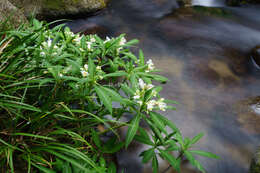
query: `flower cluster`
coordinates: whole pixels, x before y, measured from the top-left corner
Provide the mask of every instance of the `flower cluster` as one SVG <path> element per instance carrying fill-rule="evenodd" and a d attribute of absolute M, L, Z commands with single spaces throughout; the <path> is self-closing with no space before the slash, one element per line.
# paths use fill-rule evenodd
<path fill-rule="evenodd" d="M 40 51 L 41 49 L 40 55 L 42 56 L 46 55 L 45 50 L 46 50 L 50 49 L 53 43 L 52 39 L 49 37 L 48 38 L 46 41 L 42 42 L 41 46 L 40 47 Z M 57 55 L 59 51 L 59 47 L 55 44 L 54 46 L 53 44 L 53 48 L 55 51 L 54 50 L 53 55 Z"/>
<path fill-rule="evenodd" d="M 101 68 L 101 66 L 96 66 L 96 75 L 94 75 L 98 78 L 96 79 L 101 79 L 102 81 L 104 73 Z M 84 77 L 88 77 L 89 74 L 88 69 L 89 69 L 88 64 L 85 64 L 83 68 L 80 68 L 81 75 Z"/>
<path fill-rule="evenodd" d="M 83 68 L 80 68 L 80 71 L 83 77 L 87 77 L 89 75 L 88 70 L 88 66 L 86 63 Z"/>
<path fill-rule="evenodd" d="M 155 69 L 155 67 L 151 59 L 150 58 L 147 62 L 147 66 L 148 66 L 147 70 L 144 72 L 149 72 Z"/>
<path fill-rule="evenodd" d="M 150 100 L 145 103 L 143 101 L 144 96 L 146 92 L 147 91 L 155 87 L 151 84 L 147 84 L 141 79 L 139 79 L 139 86 L 141 89 L 142 90 L 137 89 L 133 97 L 133 98 L 140 106 L 145 105 L 146 105 L 147 111 L 151 111 L 156 107 L 163 111 L 165 111 L 167 107 L 166 103 L 164 102 L 164 98 L 161 98 L 158 100 L 157 101 L 153 99 Z M 151 96 L 154 97 L 157 95 L 157 92 L 154 90 L 153 89 Z"/>
<path fill-rule="evenodd" d="M 92 46 L 92 44 L 96 42 L 95 38 L 92 36 L 89 41 L 86 42 L 88 50 L 91 51 L 93 51 Z"/>

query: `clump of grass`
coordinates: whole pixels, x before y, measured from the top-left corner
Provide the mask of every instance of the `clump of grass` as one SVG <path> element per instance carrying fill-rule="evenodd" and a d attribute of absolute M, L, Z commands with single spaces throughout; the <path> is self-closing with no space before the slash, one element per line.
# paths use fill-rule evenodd
<path fill-rule="evenodd" d="M 144 151 L 141 155 L 145 164 L 152 160 L 153 171 L 158 173 L 158 157 L 165 159 L 175 170 L 180 171 L 181 160 L 184 156 L 195 166 L 204 173 L 204 168 L 192 155 L 197 154 L 209 157 L 218 158 L 214 154 L 189 149 L 204 135 L 200 134 L 191 139 L 183 138 L 177 127 L 165 117 L 157 112 L 159 110 L 163 111 L 175 108 L 169 104 L 176 104 L 176 102 L 162 98 L 159 93 L 163 87 L 153 85 L 154 80 L 165 84 L 168 79 L 154 73 L 158 71 L 151 60 L 146 62 L 141 49 L 138 57 L 131 52 L 130 47 L 138 42 L 137 40 L 126 41 L 124 35 L 114 38 L 107 38 L 103 40 L 96 35 L 81 35 L 73 33 L 62 24 L 51 29 L 47 28 L 50 25 L 33 19 L 29 27 L 1 32 L 0 51 L 0 172 L 14 172 L 21 169 L 25 172 L 44 172 L 49 173 L 66 171 L 75 173 L 88 172 L 116 172 L 115 162 L 109 156 L 128 146 L 134 140 L 150 146 L 148 150 Z M 116 130 L 123 126 L 128 126 L 128 131 L 125 140 L 121 140 Z M 150 132 L 139 126 L 141 120 L 145 121 L 150 129 Z M 132 114 L 133 118 L 128 121 L 124 121 L 125 114 Z M 111 131 L 114 135 L 106 135 Z M 178 153 L 177 155 L 170 154 L 173 152 Z"/>

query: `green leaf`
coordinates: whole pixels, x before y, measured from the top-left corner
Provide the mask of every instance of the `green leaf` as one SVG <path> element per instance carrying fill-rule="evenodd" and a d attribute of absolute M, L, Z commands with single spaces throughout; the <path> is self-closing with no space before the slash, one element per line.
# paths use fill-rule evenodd
<path fill-rule="evenodd" d="M 166 159 L 175 170 L 179 172 L 180 170 L 180 159 L 177 160 L 173 155 L 168 153 L 168 152 L 161 149 L 157 149 L 161 152 L 160 153 L 164 159 Z"/>
<path fill-rule="evenodd" d="M 150 139 L 149 135 L 147 134 L 146 130 L 140 127 L 139 128 L 138 132 L 139 130 L 139 135 L 135 135 L 134 139 L 141 143 L 149 145 L 154 146 L 154 144 Z"/>
<path fill-rule="evenodd" d="M 190 153 L 192 153 L 202 156 L 210 158 L 219 159 L 220 157 L 212 153 L 203 151 L 193 150 L 189 150 Z"/>
<path fill-rule="evenodd" d="M 155 115 L 156 113 L 157 118 L 162 119 L 160 120 L 164 122 L 164 124 L 165 124 L 171 128 L 174 132 L 180 133 L 179 129 L 178 129 L 174 123 L 172 123 L 172 121 L 163 116 L 158 113 L 154 112 Z"/>
<path fill-rule="evenodd" d="M 192 165 L 202 172 L 205 173 L 205 170 L 201 164 L 196 160 L 195 159 L 191 153 L 189 151 L 185 151 L 184 153 L 185 157 L 189 160 Z"/>
<path fill-rule="evenodd" d="M 108 109 L 111 114 L 112 114 L 112 101 L 110 97 L 109 98 L 109 94 L 108 96 L 105 90 L 98 86 L 95 86 L 95 90 L 98 96 L 103 103 L 106 108 Z"/>
<path fill-rule="evenodd" d="M 125 44 L 129 46 L 132 45 L 139 43 L 139 40 L 135 39 L 129 41 Z"/>
<path fill-rule="evenodd" d="M 143 51 L 141 50 L 139 50 L 139 62 L 140 60 L 139 65 L 145 65 Z"/>
<path fill-rule="evenodd" d="M 142 157 L 143 155 L 142 163 L 148 163 L 152 158 L 155 154 L 154 152 L 154 148 L 150 148 L 152 149 L 149 149 L 145 151 L 144 150 L 141 154 Z"/>
<path fill-rule="evenodd" d="M 199 133 L 199 134 L 192 138 L 191 142 L 190 143 L 190 144 L 194 144 L 200 140 L 204 135 L 203 133 Z"/>
<path fill-rule="evenodd" d="M 89 57 L 88 60 L 88 68 L 89 74 L 92 80 L 94 78 L 94 74 L 96 69 L 96 67 L 91 57 Z"/>
<path fill-rule="evenodd" d="M 130 77 L 130 81 L 133 89 L 134 87 L 134 89 L 138 88 L 138 83 L 136 75 L 133 73 L 131 73 Z"/>
<path fill-rule="evenodd" d="M 36 138 L 50 140 L 55 141 L 55 139 L 53 138 L 44 136 L 31 134 L 27 133 L 14 133 L 11 135 L 18 136 L 24 136 Z"/>
<path fill-rule="evenodd" d="M 156 115 L 154 112 L 150 112 L 150 116 L 155 125 L 163 132 L 166 134 L 167 134 L 167 130 L 166 132 L 164 121 L 157 117 L 157 113 Z"/>
<path fill-rule="evenodd" d="M 126 76 L 129 74 L 123 71 L 118 71 L 113 73 L 109 73 L 105 75 L 104 74 L 104 78 L 111 77 L 115 77 Z"/>
<path fill-rule="evenodd" d="M 126 145 L 125 143 L 126 148 L 127 148 L 129 144 L 130 144 L 134 137 L 138 129 L 140 120 L 141 119 L 141 115 L 139 114 L 137 114 L 132 120 L 129 126 L 126 137 Z"/>
<path fill-rule="evenodd" d="M 101 142 L 99 137 L 97 133 L 94 129 L 91 129 L 92 138 L 95 144 L 100 148 L 101 146 Z"/>
<path fill-rule="evenodd" d="M 115 166 L 114 162 L 111 162 L 109 165 L 108 169 L 108 173 L 116 173 L 116 164 Z"/>
<path fill-rule="evenodd" d="M 45 173 L 56 173 L 56 172 L 52 170 L 47 168 L 40 165 L 38 165 L 32 162 L 31 164 L 35 167 L 39 169 L 41 171 Z"/>
<path fill-rule="evenodd" d="M 158 173 L 158 168 L 159 170 L 158 164 L 158 160 L 156 156 L 157 155 L 154 155 L 152 161 L 152 163 L 153 173 Z"/>
<path fill-rule="evenodd" d="M 41 110 L 33 106 L 20 102 L 13 101 L 9 100 L 3 100 L 5 101 L 1 103 L 0 101 L 0 106 L 8 106 L 16 108 L 29 110 L 37 112 L 41 112 Z"/>
<path fill-rule="evenodd" d="M 131 59 L 135 61 L 137 61 L 137 57 L 133 54 L 132 53 L 124 52 L 123 54 L 125 55 Z"/>
<path fill-rule="evenodd" d="M 127 95 L 133 96 L 135 93 L 133 89 L 129 87 L 125 84 L 121 84 L 121 87 L 122 89 L 125 93 Z"/>

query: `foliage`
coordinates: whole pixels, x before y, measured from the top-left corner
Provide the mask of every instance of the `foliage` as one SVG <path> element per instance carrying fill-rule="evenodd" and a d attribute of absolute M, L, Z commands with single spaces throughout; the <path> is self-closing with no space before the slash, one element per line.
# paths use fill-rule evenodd
<path fill-rule="evenodd" d="M 181 160 L 184 156 L 196 167 L 204 173 L 202 165 L 192 156 L 197 154 L 203 156 L 217 158 L 214 154 L 201 151 L 196 151 L 189 149 L 204 135 L 200 134 L 191 139 L 184 138 L 176 126 L 156 110 L 174 109 L 174 107 L 166 104 L 176 104 L 176 102 L 164 99 L 159 96 L 162 86 L 153 86 L 152 82 L 157 81 L 164 83 L 168 80 L 164 77 L 153 73 L 157 71 L 152 61 L 145 61 L 142 51 L 136 56 L 130 51 L 130 47 L 138 42 L 137 40 L 126 41 L 123 34 L 116 38 L 108 38 L 104 41 L 96 35 L 85 35 L 73 34 L 68 28 L 60 25 L 48 30 L 48 25 L 33 19 L 29 27 L 12 30 L 1 33 L 0 52 L 0 162 L 1 172 L 13 172 L 18 169 L 24 172 L 43 172 L 47 173 L 60 172 L 71 172 L 75 173 L 90 172 L 107 172 L 112 173 L 116 172 L 116 166 L 113 154 L 129 146 L 134 139 L 151 147 L 141 153 L 144 163 L 152 162 L 154 172 L 158 172 L 158 157 L 168 161 L 175 170 L 180 171 Z M 128 131 L 125 140 L 121 139 L 117 129 L 123 126 L 128 126 Z M 124 121 L 125 114 L 132 114 L 132 120 Z M 142 120 L 148 125 L 149 129 L 145 129 L 139 125 Z M 175 157 L 174 153 L 179 153 Z"/>

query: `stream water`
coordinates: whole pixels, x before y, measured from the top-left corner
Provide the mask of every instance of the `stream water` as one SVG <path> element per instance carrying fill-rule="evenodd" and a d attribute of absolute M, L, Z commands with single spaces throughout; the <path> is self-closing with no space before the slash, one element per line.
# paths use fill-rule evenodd
<path fill-rule="evenodd" d="M 112 0 L 108 8 L 97 15 L 89 18 L 76 20 L 68 24 L 75 32 L 81 31 L 85 33 L 97 33 L 102 36 L 117 36 L 122 33 L 126 33 L 126 39 L 138 38 L 140 41 L 139 45 L 148 59 L 152 58 L 156 66 L 162 70 L 162 74 L 169 78 L 170 82 L 165 85 L 162 94 L 165 98 L 176 100 L 180 103 L 177 107 L 177 111 L 171 111 L 164 114 L 181 129 L 184 135 L 191 137 L 203 131 L 205 135 L 196 148 L 217 153 L 221 158 L 220 160 L 207 159 L 198 157 L 209 173 L 248 173 L 250 161 L 257 147 L 260 143 L 260 116 L 259 112 L 260 92 L 260 72 L 252 62 L 248 54 L 253 47 L 260 44 L 260 6 L 252 5 L 237 7 L 224 7 L 223 1 L 203 0 L 194 0 L 193 5 L 218 6 L 218 8 L 206 8 L 198 7 L 183 9 L 178 9 L 178 4 L 173 0 Z M 137 146 L 129 151 L 122 151 L 118 156 L 118 163 L 121 169 L 128 173 L 151 172 L 149 165 L 142 166 L 138 153 L 143 146 Z M 197 171 L 184 163 L 182 172 L 190 173 Z M 160 165 L 162 170 L 167 166 L 163 161 Z"/>

